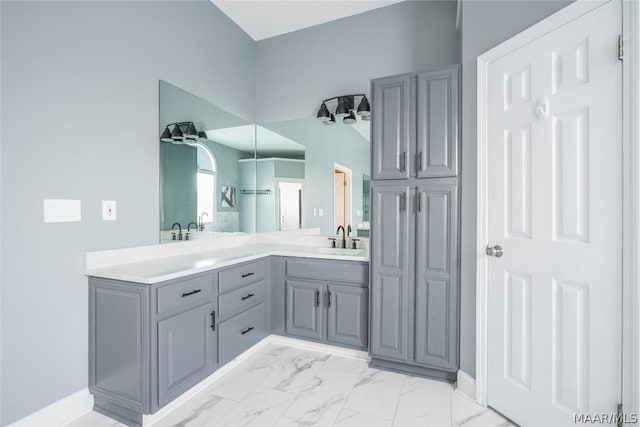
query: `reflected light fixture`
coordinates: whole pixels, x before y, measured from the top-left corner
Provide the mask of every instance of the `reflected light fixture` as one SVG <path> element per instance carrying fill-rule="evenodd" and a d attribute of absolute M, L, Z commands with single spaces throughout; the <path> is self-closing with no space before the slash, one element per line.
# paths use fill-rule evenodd
<path fill-rule="evenodd" d="M 198 130 L 193 122 L 178 122 L 176 123 L 172 123 L 166 126 L 160 138 L 162 142 L 170 142 L 176 144 L 181 144 L 183 143 L 188 144 L 192 141 L 196 141 L 200 138 L 206 138 L 206 133 Z"/>
<path fill-rule="evenodd" d="M 361 117 L 361 120 L 366 121 L 370 121 L 371 109 L 368 99 L 365 94 L 356 94 L 352 95 L 346 95 L 338 96 L 326 99 L 323 101 L 317 114 L 316 118 L 328 126 L 336 123 L 336 120 L 341 118 L 343 123 L 348 124 L 353 124 L 357 122 L 356 114 Z M 335 100 L 337 101 L 337 105 L 335 113 L 331 113 L 325 103 Z M 360 102 L 355 110 L 355 99 L 360 97 Z"/>

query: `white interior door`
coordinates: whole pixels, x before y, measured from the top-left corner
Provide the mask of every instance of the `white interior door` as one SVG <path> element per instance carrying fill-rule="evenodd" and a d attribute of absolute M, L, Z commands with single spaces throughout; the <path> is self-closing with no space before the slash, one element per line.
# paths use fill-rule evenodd
<path fill-rule="evenodd" d="M 278 183 L 279 195 L 279 207 L 280 219 L 279 230 L 283 231 L 288 230 L 293 230 L 301 228 L 301 202 L 302 184 L 299 183 L 283 182 Z"/>
<path fill-rule="evenodd" d="M 617 57 L 617 39 L 621 31 L 621 6 L 619 1 L 612 1 L 488 64 L 487 130 L 488 244 L 502 246 L 503 256 L 488 258 L 487 295 L 488 404 L 522 425 L 574 425 L 574 413 L 613 413 L 621 397 L 621 331 L 622 247 L 621 150 L 622 66 Z"/>

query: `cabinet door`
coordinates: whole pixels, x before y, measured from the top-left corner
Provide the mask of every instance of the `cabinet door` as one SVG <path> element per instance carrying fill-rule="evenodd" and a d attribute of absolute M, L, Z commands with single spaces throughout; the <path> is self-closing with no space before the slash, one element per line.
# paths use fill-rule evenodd
<path fill-rule="evenodd" d="M 292 335 L 320 340 L 323 339 L 323 283 L 308 281 L 296 281 L 286 280 L 286 333 Z"/>
<path fill-rule="evenodd" d="M 411 80 L 409 76 L 401 76 L 399 77 L 385 78 L 372 81 L 372 100 L 373 104 L 372 115 L 372 179 L 397 179 L 408 178 L 410 174 L 410 162 L 414 137 L 411 131 Z"/>
<path fill-rule="evenodd" d="M 457 370 L 458 362 L 457 338 L 458 334 L 457 314 L 458 310 L 458 291 L 457 272 L 458 258 L 457 235 L 457 187 L 452 182 L 442 184 L 423 184 L 418 187 L 417 196 L 416 284 L 415 359 L 417 363 L 452 371 Z"/>
<path fill-rule="evenodd" d="M 362 348 L 367 348 L 368 320 L 368 292 L 367 288 L 332 284 L 328 284 L 327 289 L 328 321 L 327 340 L 336 343 Z"/>
<path fill-rule="evenodd" d="M 437 71 L 421 73 L 417 78 L 417 177 L 422 178 L 456 176 L 458 171 L 458 67 L 454 66 Z"/>
<path fill-rule="evenodd" d="M 214 318 L 213 304 L 207 304 L 158 322 L 158 391 L 159 407 L 163 406 L 203 379 L 212 372 L 214 360 L 213 347 L 215 341 Z"/>
<path fill-rule="evenodd" d="M 370 355 L 403 361 L 408 359 L 408 327 L 409 247 L 409 211 L 410 189 L 406 186 L 376 186 L 372 190 L 372 218 L 371 265 L 372 271 L 371 284 L 372 288 L 371 337 Z"/>

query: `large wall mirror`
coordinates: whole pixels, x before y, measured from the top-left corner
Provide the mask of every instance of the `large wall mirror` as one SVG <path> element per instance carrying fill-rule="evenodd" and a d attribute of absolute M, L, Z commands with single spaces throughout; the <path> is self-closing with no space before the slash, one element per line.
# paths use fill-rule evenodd
<path fill-rule="evenodd" d="M 370 208 L 369 192 L 370 138 L 369 122 L 359 121 L 351 125 L 338 123 L 330 127 L 313 118 L 254 124 L 164 81 L 160 81 L 160 208 L 161 242 L 178 241 L 181 233 L 184 241 L 189 227 L 189 239 L 213 238 L 242 233 L 261 233 L 302 229 L 325 235 L 335 235 L 338 226 L 351 227 L 351 236 L 368 237 Z"/>

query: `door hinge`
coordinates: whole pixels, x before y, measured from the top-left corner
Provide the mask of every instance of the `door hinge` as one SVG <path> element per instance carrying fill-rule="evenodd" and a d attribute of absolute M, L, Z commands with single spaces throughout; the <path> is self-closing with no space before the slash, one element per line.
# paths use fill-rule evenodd
<path fill-rule="evenodd" d="M 617 420 L 616 418 L 617 423 L 617 427 L 622 427 L 623 425 L 624 418 L 623 413 L 623 407 L 622 403 L 619 403 L 617 406 Z"/>
<path fill-rule="evenodd" d="M 618 38 L 618 58 L 619 60 L 623 60 L 624 52 L 624 40 L 622 35 L 619 35 Z"/>

